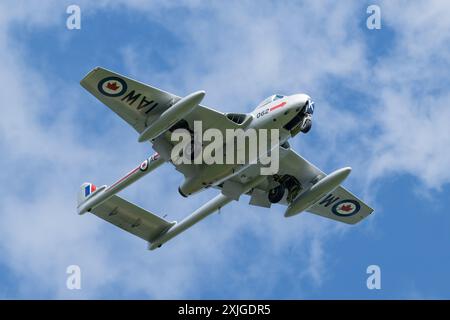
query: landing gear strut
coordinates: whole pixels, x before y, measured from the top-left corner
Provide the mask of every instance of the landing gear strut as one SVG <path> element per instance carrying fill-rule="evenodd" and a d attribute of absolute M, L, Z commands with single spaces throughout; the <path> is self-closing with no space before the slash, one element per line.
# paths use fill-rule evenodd
<path fill-rule="evenodd" d="M 285 175 L 281 176 L 277 175 L 273 175 L 274 180 L 279 185 L 269 190 L 268 195 L 268 200 L 272 203 L 277 203 L 282 200 L 282 199 L 287 189 L 288 193 L 286 199 L 287 202 L 290 203 L 296 198 L 300 191 L 301 191 L 302 187 L 299 181 L 294 177 L 290 175 Z"/>
<path fill-rule="evenodd" d="M 312 118 L 310 116 L 306 116 L 301 125 L 300 130 L 302 133 L 306 133 L 309 132 L 312 126 Z"/>

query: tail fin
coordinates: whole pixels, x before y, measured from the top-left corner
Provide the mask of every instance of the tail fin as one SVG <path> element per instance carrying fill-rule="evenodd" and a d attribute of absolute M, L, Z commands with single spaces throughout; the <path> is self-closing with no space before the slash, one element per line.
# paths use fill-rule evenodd
<path fill-rule="evenodd" d="M 97 190 L 97 188 L 94 184 L 86 182 L 82 184 L 78 193 L 77 204 L 77 206 L 79 206 Z"/>

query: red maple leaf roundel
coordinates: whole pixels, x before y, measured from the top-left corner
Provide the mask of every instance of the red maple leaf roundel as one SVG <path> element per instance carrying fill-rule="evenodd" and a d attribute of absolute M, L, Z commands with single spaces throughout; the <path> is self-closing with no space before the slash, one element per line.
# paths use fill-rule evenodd
<path fill-rule="evenodd" d="M 119 87 L 116 82 L 108 82 L 106 86 L 109 89 L 113 91 L 116 91 Z"/>
<path fill-rule="evenodd" d="M 348 212 L 352 210 L 353 209 L 352 205 L 348 204 L 345 204 L 341 206 L 339 210 L 341 211 Z"/>

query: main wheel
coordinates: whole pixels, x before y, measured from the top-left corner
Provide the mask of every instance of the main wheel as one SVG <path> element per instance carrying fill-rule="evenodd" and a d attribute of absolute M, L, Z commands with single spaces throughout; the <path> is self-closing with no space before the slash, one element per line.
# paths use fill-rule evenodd
<path fill-rule="evenodd" d="M 305 133 L 309 132 L 312 126 L 312 122 L 311 118 L 307 118 L 307 120 L 306 118 L 302 124 L 301 128 L 301 132 Z"/>
<path fill-rule="evenodd" d="M 268 198 L 271 203 L 278 203 L 283 198 L 285 191 L 285 187 L 281 185 L 271 189 L 268 194 Z"/>

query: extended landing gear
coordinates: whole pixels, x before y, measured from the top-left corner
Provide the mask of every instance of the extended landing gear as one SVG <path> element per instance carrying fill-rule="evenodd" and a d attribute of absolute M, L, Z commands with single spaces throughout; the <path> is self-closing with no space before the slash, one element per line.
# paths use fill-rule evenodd
<path fill-rule="evenodd" d="M 309 132 L 312 126 L 312 118 L 307 116 L 308 117 L 305 117 L 301 125 L 300 130 L 303 133 L 305 133 Z"/>
<path fill-rule="evenodd" d="M 310 100 L 309 99 L 305 106 L 304 115 L 305 115 L 303 119 L 302 123 L 300 127 L 300 131 L 304 133 L 306 133 L 311 129 L 312 125 L 312 116 L 314 112 L 314 102 L 313 102 Z"/>
<path fill-rule="evenodd" d="M 302 111 L 297 115 L 283 127 L 290 132 L 292 137 L 296 135 L 300 132 L 305 133 L 309 132 L 312 126 L 312 114 L 304 113 Z"/>
<path fill-rule="evenodd" d="M 269 190 L 268 195 L 268 200 L 272 203 L 277 203 L 281 201 L 287 189 L 288 193 L 286 199 L 287 202 L 290 203 L 294 200 L 299 193 L 302 188 L 300 182 L 294 177 L 290 175 L 284 175 L 282 176 L 276 175 L 273 176 L 274 181 L 278 182 L 277 186 Z"/>
<path fill-rule="evenodd" d="M 268 194 L 268 198 L 271 203 L 278 203 L 283 198 L 285 191 L 285 187 L 281 184 L 276 187 L 271 189 Z"/>

